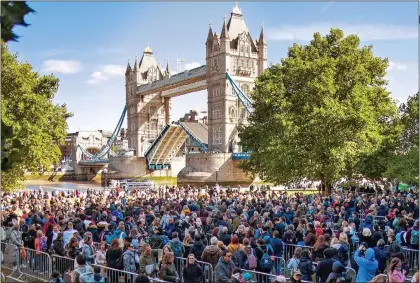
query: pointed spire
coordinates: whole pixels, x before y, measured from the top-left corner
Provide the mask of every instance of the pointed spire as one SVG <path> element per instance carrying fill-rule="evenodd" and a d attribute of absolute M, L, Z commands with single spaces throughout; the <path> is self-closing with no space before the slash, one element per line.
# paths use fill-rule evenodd
<path fill-rule="evenodd" d="M 261 31 L 259 39 L 259 42 L 260 44 L 265 42 L 264 37 L 264 24 L 262 21 L 261 26 Z"/>
<path fill-rule="evenodd" d="M 167 61 L 166 69 L 165 69 L 168 76 L 170 74 L 169 65 L 169 58 Z"/>
<path fill-rule="evenodd" d="M 238 1 L 236 1 L 236 5 L 237 6 L 233 7 L 232 14 L 242 15 L 242 12 L 238 5 Z"/>
<path fill-rule="evenodd" d="M 209 30 L 208 34 L 207 41 L 208 42 L 212 41 L 213 38 L 212 25 L 210 20 L 209 25 Z"/>
<path fill-rule="evenodd" d="M 228 39 L 229 38 L 226 22 L 226 15 L 225 13 L 223 20 L 224 20 L 223 24 L 220 38 L 226 38 Z"/>
<path fill-rule="evenodd" d="M 125 75 L 128 75 L 132 70 L 130 65 L 130 61 L 128 58 L 128 61 Z"/>
<path fill-rule="evenodd" d="M 136 53 L 134 65 L 134 70 L 137 70 L 138 68 L 138 58 L 137 53 Z"/>

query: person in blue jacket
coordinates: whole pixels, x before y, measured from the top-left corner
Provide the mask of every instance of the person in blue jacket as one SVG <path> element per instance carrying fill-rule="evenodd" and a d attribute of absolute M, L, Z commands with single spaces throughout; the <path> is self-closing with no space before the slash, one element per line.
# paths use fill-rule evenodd
<path fill-rule="evenodd" d="M 373 249 L 371 248 L 366 249 L 365 245 L 360 245 L 359 249 L 355 251 L 354 258 L 355 261 L 359 267 L 356 278 L 355 282 L 357 283 L 362 282 L 370 282 L 374 277 L 378 268 L 378 261 L 375 260 L 375 253 Z M 365 252 L 364 256 L 359 255 L 363 251 Z"/>

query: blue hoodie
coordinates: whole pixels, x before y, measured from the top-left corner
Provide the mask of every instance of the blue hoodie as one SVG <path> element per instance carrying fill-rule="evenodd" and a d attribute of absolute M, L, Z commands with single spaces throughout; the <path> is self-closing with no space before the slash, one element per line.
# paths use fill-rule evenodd
<path fill-rule="evenodd" d="M 355 262 L 358 264 L 359 268 L 356 278 L 355 282 L 357 283 L 362 282 L 370 282 L 374 277 L 378 268 L 378 263 L 375 259 L 375 254 L 373 249 L 372 248 L 368 248 L 365 253 L 365 257 L 360 257 L 359 254 L 360 254 L 360 250 L 356 250 L 354 257 Z"/>

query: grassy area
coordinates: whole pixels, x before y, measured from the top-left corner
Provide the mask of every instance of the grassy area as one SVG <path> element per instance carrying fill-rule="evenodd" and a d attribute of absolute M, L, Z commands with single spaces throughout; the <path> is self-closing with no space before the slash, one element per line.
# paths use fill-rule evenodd
<path fill-rule="evenodd" d="M 25 175 L 25 179 L 28 180 L 33 180 L 46 181 L 50 178 L 51 174 L 45 174 L 41 175 L 35 174 L 27 174 L 29 175 Z M 63 176 L 65 174 L 57 174 L 54 178 L 54 180 L 57 180 Z"/>

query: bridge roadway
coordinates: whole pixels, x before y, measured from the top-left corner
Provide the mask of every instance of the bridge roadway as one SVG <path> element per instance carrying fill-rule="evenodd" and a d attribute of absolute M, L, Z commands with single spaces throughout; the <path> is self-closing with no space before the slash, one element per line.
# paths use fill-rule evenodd
<path fill-rule="evenodd" d="M 176 74 L 168 78 L 166 78 L 146 84 L 137 87 L 136 95 L 146 95 L 158 93 L 163 97 L 174 97 L 182 95 L 207 89 L 206 78 L 206 65 L 204 65 L 199 67 Z"/>

